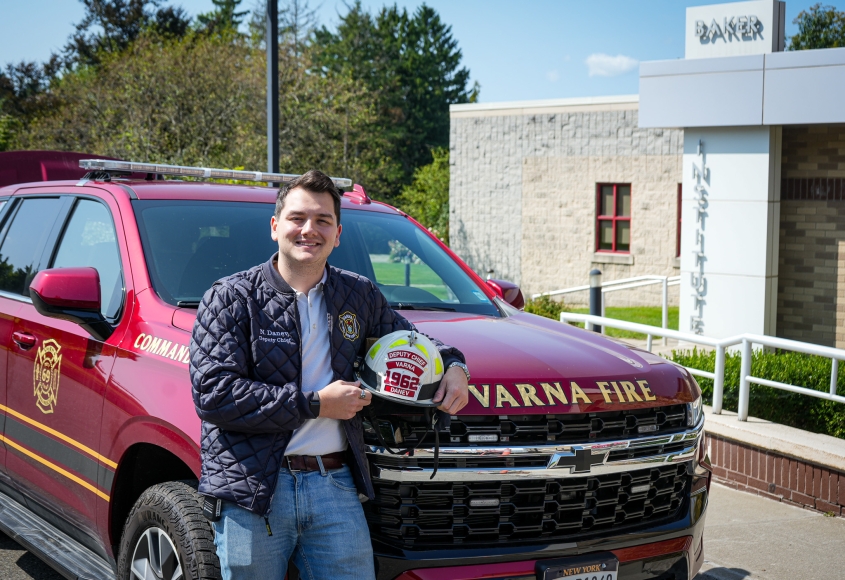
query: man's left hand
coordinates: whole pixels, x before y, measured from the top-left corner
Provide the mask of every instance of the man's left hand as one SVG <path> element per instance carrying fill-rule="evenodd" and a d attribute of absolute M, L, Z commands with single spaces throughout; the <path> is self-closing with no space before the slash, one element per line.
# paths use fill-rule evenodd
<path fill-rule="evenodd" d="M 437 408 L 451 415 L 457 414 L 468 402 L 468 385 L 466 375 L 462 369 L 457 367 L 451 367 L 446 370 L 440 385 L 432 400 L 441 403 Z"/>

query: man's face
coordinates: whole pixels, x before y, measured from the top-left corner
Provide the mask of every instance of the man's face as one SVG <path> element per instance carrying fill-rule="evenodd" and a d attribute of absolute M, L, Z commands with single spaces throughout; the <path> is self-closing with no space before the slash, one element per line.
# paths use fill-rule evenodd
<path fill-rule="evenodd" d="M 295 188 L 289 192 L 285 199 L 284 206 L 278 219 L 274 216 L 271 220 L 271 236 L 279 245 L 279 259 L 292 264 L 304 265 L 325 263 L 332 250 L 339 245 L 339 240 L 342 228 L 338 222 L 335 213 L 333 199 L 329 193 L 313 193 L 301 188 Z"/>

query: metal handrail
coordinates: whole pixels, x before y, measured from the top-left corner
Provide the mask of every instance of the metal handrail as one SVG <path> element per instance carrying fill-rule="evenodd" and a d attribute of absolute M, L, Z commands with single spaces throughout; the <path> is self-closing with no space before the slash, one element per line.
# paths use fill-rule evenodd
<path fill-rule="evenodd" d="M 680 285 L 680 276 L 641 275 L 633 277 L 620 279 L 602 283 L 601 289 L 602 295 L 609 292 L 629 289 L 662 283 L 662 328 L 668 329 L 668 287 Z M 543 296 L 554 296 L 589 290 L 591 285 L 583 285 L 574 287 L 531 295 L 533 300 Z M 601 315 L 605 317 L 605 302 L 602 296 L 601 305 Z M 605 333 L 604 326 L 601 334 Z M 664 337 L 664 346 L 666 341 Z"/>
<path fill-rule="evenodd" d="M 587 330 L 591 330 L 594 325 L 598 325 L 641 333 L 647 335 L 647 350 L 652 351 L 653 336 L 676 339 L 685 342 L 714 348 L 716 353 L 714 373 L 691 367 L 683 367 L 692 374 L 714 380 L 713 399 L 713 412 L 720 415 L 723 405 L 723 400 L 726 348 L 740 345 L 741 362 L 738 409 L 738 420 L 747 421 L 751 383 L 841 403 L 845 403 L 845 396 L 837 395 L 837 388 L 839 361 L 845 360 L 845 350 L 819 345 L 775 337 L 746 333 L 720 339 L 658 327 L 635 323 L 604 317 L 564 312 L 560 315 L 560 322 L 577 322 L 584 323 Z M 751 372 L 752 349 L 753 345 L 797 352 L 831 359 L 831 374 L 829 392 L 825 392 L 753 376 Z"/>
<path fill-rule="evenodd" d="M 630 288 L 650 285 L 662 283 L 665 279 L 669 286 L 680 285 L 680 276 L 673 276 L 643 275 L 639 276 L 604 282 L 602 282 L 602 291 L 603 293 Z M 540 293 L 532 294 L 532 299 L 536 299 L 543 296 L 554 296 L 589 290 L 590 285 L 582 285 L 563 289 Z M 642 282 L 642 283 L 628 286 L 629 283 Z M 612 288 L 619 285 L 627 285 L 620 288 Z"/>

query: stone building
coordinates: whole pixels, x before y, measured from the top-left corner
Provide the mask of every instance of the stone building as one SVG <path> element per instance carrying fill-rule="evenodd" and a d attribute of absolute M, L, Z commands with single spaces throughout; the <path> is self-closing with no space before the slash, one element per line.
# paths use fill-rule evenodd
<path fill-rule="evenodd" d="M 783 127 L 783 140 L 779 243 L 779 266 L 777 312 L 777 335 L 792 339 L 845 347 L 845 124 L 796 125 Z"/>
<path fill-rule="evenodd" d="M 516 281 L 527 294 L 586 284 L 590 269 L 598 267 L 607 281 L 645 274 L 678 275 L 678 234 L 683 131 L 638 128 L 638 97 L 634 96 L 513 103 L 452 105 L 451 114 L 450 238 L 452 247 L 480 274 L 493 270 L 495 277 Z M 609 304 L 652 304 L 660 300 L 659 286 L 607 295 Z M 586 303 L 587 293 L 566 296 L 567 303 Z M 613 202 L 601 195 L 612 196 L 615 188 L 619 212 L 613 212 Z M 602 223 L 612 242 L 601 245 Z M 613 248 L 612 221 L 617 221 L 616 244 Z M 617 219 L 599 220 L 600 214 L 615 214 Z M 676 288 L 669 294 L 677 304 Z"/>
<path fill-rule="evenodd" d="M 845 106 L 845 48 L 784 52 L 784 3 L 776 0 L 760 0 L 687 8 L 685 59 L 641 63 L 639 96 L 451 106 L 450 230 L 453 248 L 479 273 L 518 282 L 527 294 L 586 284 L 589 269 L 599 267 L 607 280 L 650 274 L 680 277 L 680 286 L 670 291 L 670 299 L 680 306 L 680 330 L 719 338 L 752 332 L 845 348 Z M 608 294 L 610 304 L 660 304 L 659 287 Z M 586 302 L 586 294 L 567 297 L 567 302 Z"/>

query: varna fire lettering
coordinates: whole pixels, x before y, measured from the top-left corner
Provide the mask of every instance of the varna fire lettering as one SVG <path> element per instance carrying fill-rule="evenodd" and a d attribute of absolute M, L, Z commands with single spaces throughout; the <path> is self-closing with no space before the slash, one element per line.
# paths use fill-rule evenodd
<path fill-rule="evenodd" d="M 483 408 L 508 408 L 539 407 L 578 404 L 593 404 L 593 399 L 574 381 L 570 381 L 568 390 L 559 382 L 543 382 L 538 385 L 527 383 L 515 383 L 516 394 L 501 384 L 469 384 L 469 391 Z M 605 403 L 612 404 L 626 404 L 656 400 L 647 381 L 643 380 L 633 381 L 604 381 L 595 383 Z"/>

